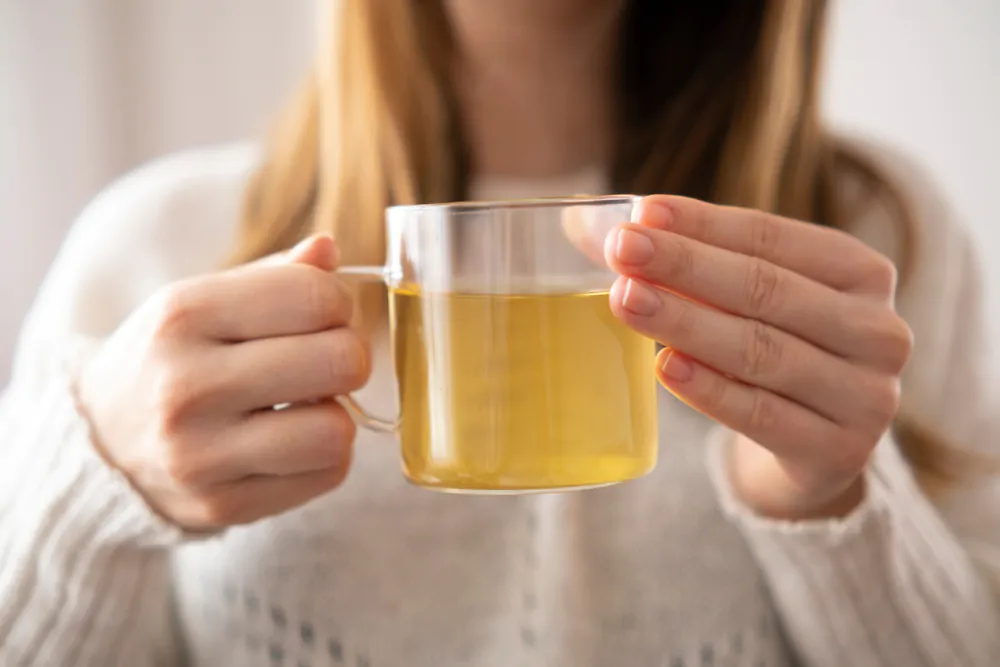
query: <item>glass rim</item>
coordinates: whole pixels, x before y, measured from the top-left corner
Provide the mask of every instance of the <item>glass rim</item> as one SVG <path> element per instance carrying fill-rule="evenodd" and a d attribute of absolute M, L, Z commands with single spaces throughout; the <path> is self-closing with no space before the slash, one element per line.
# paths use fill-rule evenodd
<path fill-rule="evenodd" d="M 452 213 L 483 212 L 516 209 L 542 209 L 592 205 L 606 205 L 634 203 L 642 197 L 631 194 L 615 194 L 613 195 L 578 195 L 572 196 L 527 198 L 504 200 L 462 201 L 456 202 L 401 205 L 394 205 L 387 208 L 387 212 L 392 214 L 411 213 L 443 212 Z"/>

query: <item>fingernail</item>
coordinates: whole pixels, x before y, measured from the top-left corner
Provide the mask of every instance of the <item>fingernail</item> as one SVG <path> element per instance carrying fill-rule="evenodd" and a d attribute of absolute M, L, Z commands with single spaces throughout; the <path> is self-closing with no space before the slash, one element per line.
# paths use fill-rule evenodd
<path fill-rule="evenodd" d="M 628 228 L 619 230 L 616 248 L 616 257 L 621 263 L 632 265 L 639 265 L 647 263 L 653 258 L 654 248 L 650 239 L 642 233 Z"/>
<path fill-rule="evenodd" d="M 626 286 L 622 301 L 624 308 L 636 315 L 649 317 L 654 314 L 660 306 L 660 300 L 654 289 L 640 282 L 633 279 L 629 279 Z"/>
<path fill-rule="evenodd" d="M 681 383 L 689 381 L 692 377 L 694 372 L 694 368 L 692 363 L 674 350 L 670 350 L 665 357 L 660 369 L 663 376 L 673 382 Z"/>
<path fill-rule="evenodd" d="M 647 197 L 641 200 L 639 204 L 633 207 L 631 222 L 654 228 L 666 229 L 670 226 L 672 213 L 670 208 L 666 203 L 655 198 Z"/>

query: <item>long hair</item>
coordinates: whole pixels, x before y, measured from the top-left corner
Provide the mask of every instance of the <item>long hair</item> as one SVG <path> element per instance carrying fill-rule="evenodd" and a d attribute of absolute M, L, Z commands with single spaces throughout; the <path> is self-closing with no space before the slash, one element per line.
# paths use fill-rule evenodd
<path fill-rule="evenodd" d="M 819 116 L 819 88 L 827 0 L 716 0 L 702 3 L 629 0 L 624 4 L 616 66 L 616 149 L 609 171 L 613 190 L 638 194 L 675 193 L 715 202 L 755 208 L 834 227 L 846 228 L 852 216 L 835 192 L 846 174 L 863 183 L 869 196 L 881 199 L 895 211 L 902 243 L 901 273 L 904 278 L 915 251 L 914 225 L 905 199 L 876 169 L 825 132 Z M 452 78 L 456 48 L 442 0 L 331 1 L 317 62 L 276 129 L 267 158 L 247 189 L 240 240 L 233 262 L 248 261 L 285 248 L 313 230 L 332 232 L 347 263 L 375 265 L 384 261 L 383 211 L 387 205 L 456 201 L 465 198 L 469 165 Z M 952 484 L 958 476 L 957 451 L 904 413 L 897 418 L 896 435 L 902 450 L 927 490 Z M 377 289 L 361 296 L 365 317 L 381 317 L 384 299 Z"/>

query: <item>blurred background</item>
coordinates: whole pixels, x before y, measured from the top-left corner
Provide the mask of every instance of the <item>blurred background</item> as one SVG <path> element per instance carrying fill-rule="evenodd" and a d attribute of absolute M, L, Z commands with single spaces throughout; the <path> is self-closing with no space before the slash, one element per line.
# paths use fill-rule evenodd
<path fill-rule="evenodd" d="M 314 0 L 0 0 L 0 386 L 6 383 L 12 346 L 20 323 L 69 225 L 84 204 L 111 180 L 153 157 L 187 147 L 258 137 L 300 75 L 311 53 L 314 27 Z M 992 201 L 1000 184 L 1000 1 L 991 0 L 835 0 L 826 94 L 826 113 L 836 127 L 892 143 L 919 160 L 936 178 L 965 223 L 978 235 L 985 265 L 1000 254 L 1000 207 Z M 989 265 L 989 298 L 994 327 L 1000 324 L 1000 264 Z"/>

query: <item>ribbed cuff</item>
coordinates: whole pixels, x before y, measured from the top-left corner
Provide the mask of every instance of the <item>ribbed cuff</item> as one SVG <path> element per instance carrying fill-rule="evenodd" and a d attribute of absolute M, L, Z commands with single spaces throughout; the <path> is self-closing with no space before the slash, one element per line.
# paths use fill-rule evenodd
<path fill-rule="evenodd" d="M 729 480 L 727 464 L 733 433 L 719 428 L 710 436 L 708 468 L 723 512 L 743 533 L 765 576 L 792 643 L 808 667 L 844 665 L 915 665 L 987 667 L 999 664 L 998 630 L 1000 621 L 994 599 L 960 543 L 918 486 L 890 437 L 880 444 L 865 476 L 865 496 L 861 504 L 845 518 L 802 521 L 774 520 L 759 516 L 736 497 Z"/>
<path fill-rule="evenodd" d="M 11 458 L 5 467 L 3 495 L 11 500 L 14 509 L 3 521 L 12 520 L 18 524 L 18 533 L 32 540 L 59 538 L 60 544 L 103 543 L 110 545 L 130 543 L 143 548 L 169 546 L 185 539 L 184 532 L 157 516 L 123 475 L 105 462 L 93 446 L 90 425 L 77 408 L 72 389 L 71 375 L 84 355 L 94 348 L 95 342 L 81 338 L 64 345 L 63 358 L 57 363 L 54 359 L 45 379 L 34 378 L 35 387 L 15 381 L 0 410 L 0 433 Z"/>
<path fill-rule="evenodd" d="M 764 534 L 787 535 L 799 538 L 821 539 L 826 546 L 834 546 L 840 542 L 854 538 L 862 530 L 865 523 L 880 510 L 879 496 L 882 485 L 871 470 L 866 476 L 864 496 L 860 504 L 847 517 L 804 521 L 775 520 L 759 515 L 736 496 L 728 474 L 729 454 L 737 435 L 729 429 L 716 427 L 708 437 L 707 458 L 708 471 L 716 491 L 720 506 L 727 517 L 737 522 L 743 529 Z"/>
<path fill-rule="evenodd" d="M 63 354 L 22 359 L 12 384 L 0 402 L 0 559 L 0 663 L 14 665 L 147 665 L 148 645 L 166 628 L 167 574 L 166 548 L 184 539 L 182 532 L 158 517 L 122 475 L 106 464 L 91 444 L 89 424 L 76 409 L 68 370 L 91 345 L 79 339 L 45 347 Z"/>

